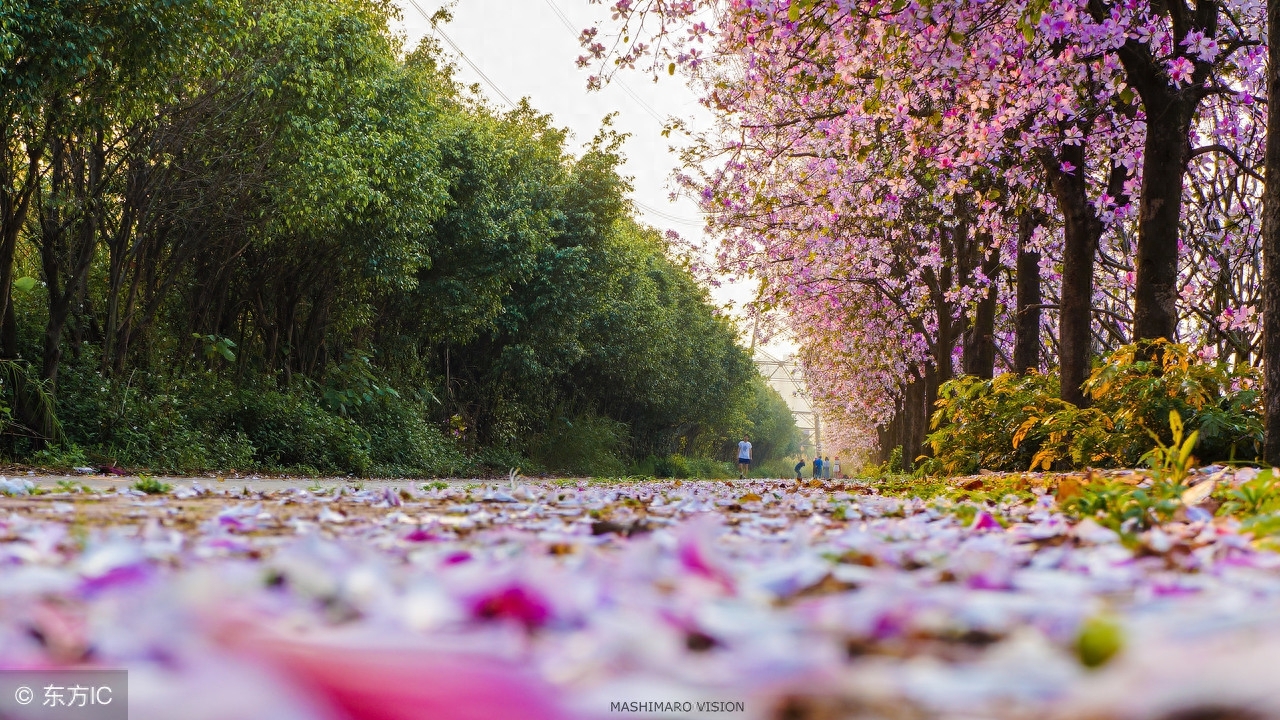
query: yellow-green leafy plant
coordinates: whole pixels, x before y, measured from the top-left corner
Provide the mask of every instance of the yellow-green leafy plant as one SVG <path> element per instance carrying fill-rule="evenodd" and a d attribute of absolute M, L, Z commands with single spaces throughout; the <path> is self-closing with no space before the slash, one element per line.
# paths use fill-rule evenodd
<path fill-rule="evenodd" d="M 1057 376 L 1030 373 L 1024 375 L 1004 374 L 989 381 L 967 376 L 945 383 L 940 390 L 928 442 L 934 454 L 921 464 L 921 474 L 967 475 L 981 469 L 1012 471 L 1129 466 L 1166 457 L 1147 456 L 1161 445 L 1177 444 L 1180 455 L 1187 438 L 1174 442 L 1173 428 L 1165 423 L 1174 411 L 1185 436 L 1195 435 L 1192 454 L 1202 462 L 1254 460 L 1260 455 L 1262 435 L 1260 376 L 1255 368 L 1204 362 L 1184 345 L 1158 340 L 1125 345 L 1102 359 L 1082 386 L 1092 405 L 1084 409 L 1059 399 Z"/>
<path fill-rule="evenodd" d="M 1105 439 L 1111 423 L 1104 414 L 1093 408 L 1079 408 L 1058 398 L 1058 382 L 1055 376 L 1032 372 L 1025 375 L 1003 374 L 989 381 L 967 376 L 943 384 L 932 420 L 933 432 L 928 439 L 934 455 L 922 465 L 927 474 L 964 475 L 982 469 L 1003 470 L 1052 469 L 1057 467 L 1104 463 L 1109 460 Z"/>
<path fill-rule="evenodd" d="M 1182 418 L 1176 410 L 1170 410 L 1168 418 L 1168 422 L 1173 442 L 1165 443 L 1157 432 L 1146 430 L 1156 445 L 1143 455 L 1142 462 L 1153 470 L 1158 481 L 1170 482 L 1176 485 L 1183 485 L 1195 460 L 1192 455 L 1198 440 L 1199 432 L 1194 431 L 1186 435 Z"/>

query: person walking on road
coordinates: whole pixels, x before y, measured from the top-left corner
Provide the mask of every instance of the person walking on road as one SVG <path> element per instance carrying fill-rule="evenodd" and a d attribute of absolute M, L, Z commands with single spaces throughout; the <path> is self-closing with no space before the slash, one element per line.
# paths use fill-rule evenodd
<path fill-rule="evenodd" d="M 750 472 L 750 467 L 752 460 L 752 446 L 747 435 L 744 435 L 742 440 L 738 445 L 738 466 L 740 475 L 740 479 L 744 479 L 746 474 Z"/>
<path fill-rule="evenodd" d="M 828 479 L 828 480 L 832 478 L 832 472 L 831 461 L 829 456 L 824 458 L 823 465 L 823 479 Z"/>
<path fill-rule="evenodd" d="M 823 476 L 823 462 L 822 457 L 819 455 L 814 458 L 812 465 L 812 475 L 813 479 L 821 479 Z"/>
<path fill-rule="evenodd" d="M 832 477 L 835 479 L 842 479 L 841 470 L 841 466 L 840 459 L 837 455 L 834 460 L 832 471 Z"/>

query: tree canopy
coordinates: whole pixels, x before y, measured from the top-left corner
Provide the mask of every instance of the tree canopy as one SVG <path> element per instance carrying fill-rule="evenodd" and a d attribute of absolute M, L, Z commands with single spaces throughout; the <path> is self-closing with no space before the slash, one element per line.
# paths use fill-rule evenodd
<path fill-rule="evenodd" d="M 159 0 L 137 3 L 6 3 L 0 14 L 1 99 L 7 105 L 0 131 L 0 294 L 6 303 L 0 345 L 7 360 L 11 454 L 22 456 L 61 438 L 64 457 L 164 467 L 308 467 L 327 472 L 450 472 L 476 466 L 540 465 L 550 470 L 617 470 L 646 455 L 726 455 L 728 439 L 759 425 L 781 452 L 794 451 L 795 427 L 777 403 L 760 402 L 758 376 L 736 333 L 658 234 L 631 218 L 628 180 L 619 173 L 625 139 L 608 123 L 579 151 L 565 131 L 526 102 L 500 111 L 457 81 L 450 61 L 430 40 L 410 49 L 389 29 L 395 6 L 375 0 Z"/>

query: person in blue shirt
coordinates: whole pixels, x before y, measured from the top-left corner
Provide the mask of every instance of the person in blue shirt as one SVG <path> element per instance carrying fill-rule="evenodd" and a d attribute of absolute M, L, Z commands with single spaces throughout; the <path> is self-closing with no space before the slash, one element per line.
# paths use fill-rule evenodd
<path fill-rule="evenodd" d="M 815 457 L 812 463 L 813 473 L 813 479 L 822 479 L 823 475 L 823 460 L 820 455 Z"/>
<path fill-rule="evenodd" d="M 802 457 L 796 464 L 794 468 L 797 482 L 798 481 L 802 480 L 802 471 L 806 463 Z"/>

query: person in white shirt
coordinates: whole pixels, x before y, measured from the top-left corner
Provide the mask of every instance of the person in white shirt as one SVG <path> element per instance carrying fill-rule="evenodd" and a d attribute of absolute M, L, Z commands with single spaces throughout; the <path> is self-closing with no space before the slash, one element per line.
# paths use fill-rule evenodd
<path fill-rule="evenodd" d="M 743 479 L 748 472 L 749 474 L 752 457 L 752 445 L 749 441 L 748 436 L 744 435 L 742 440 L 738 445 L 738 466 L 740 474 L 740 479 Z"/>

